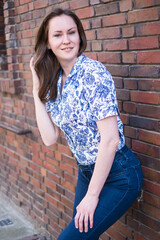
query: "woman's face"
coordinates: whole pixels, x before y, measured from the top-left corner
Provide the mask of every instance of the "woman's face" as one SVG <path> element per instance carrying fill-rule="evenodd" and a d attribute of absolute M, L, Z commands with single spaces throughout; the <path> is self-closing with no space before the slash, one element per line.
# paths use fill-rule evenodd
<path fill-rule="evenodd" d="M 70 16 L 65 15 L 61 15 L 53 18 L 49 21 L 48 41 L 48 44 L 51 49 L 57 58 L 59 60 L 60 64 L 67 61 L 68 64 L 76 61 L 79 49 L 80 41 L 80 39 L 76 23 L 74 21 Z"/>

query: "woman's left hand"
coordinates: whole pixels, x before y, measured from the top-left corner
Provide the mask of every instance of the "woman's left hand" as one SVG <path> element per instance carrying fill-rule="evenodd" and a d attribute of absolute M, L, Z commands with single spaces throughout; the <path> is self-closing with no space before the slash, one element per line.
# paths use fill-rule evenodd
<path fill-rule="evenodd" d="M 75 226 L 77 229 L 78 227 L 80 232 L 83 232 L 83 225 L 84 227 L 84 231 L 87 232 L 88 232 L 88 227 L 92 228 L 93 226 L 93 219 L 94 213 L 98 203 L 99 199 L 97 196 L 87 193 L 80 203 L 76 208 L 77 212 L 75 216 Z M 89 223 L 89 227 L 88 225 Z"/>

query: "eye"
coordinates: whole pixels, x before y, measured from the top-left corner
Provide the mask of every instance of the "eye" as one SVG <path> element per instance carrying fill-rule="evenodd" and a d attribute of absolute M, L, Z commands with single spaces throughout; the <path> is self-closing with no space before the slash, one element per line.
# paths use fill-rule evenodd
<path fill-rule="evenodd" d="M 75 32 L 76 31 L 73 31 L 69 32 L 69 34 L 74 34 Z"/>
<path fill-rule="evenodd" d="M 55 34 L 54 37 L 60 37 L 62 35 L 58 34 Z"/>

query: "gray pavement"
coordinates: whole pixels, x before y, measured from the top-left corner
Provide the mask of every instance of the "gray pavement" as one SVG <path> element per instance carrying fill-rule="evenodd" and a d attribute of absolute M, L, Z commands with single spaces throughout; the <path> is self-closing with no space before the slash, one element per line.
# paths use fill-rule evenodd
<path fill-rule="evenodd" d="M 40 236 L 38 230 L 19 212 L 14 208 L 13 204 L 12 204 L 4 198 L 4 197 L 0 192 L 0 240 L 30 240 L 35 239 L 39 240 L 44 239 L 46 238 L 37 237 L 35 236 Z"/>

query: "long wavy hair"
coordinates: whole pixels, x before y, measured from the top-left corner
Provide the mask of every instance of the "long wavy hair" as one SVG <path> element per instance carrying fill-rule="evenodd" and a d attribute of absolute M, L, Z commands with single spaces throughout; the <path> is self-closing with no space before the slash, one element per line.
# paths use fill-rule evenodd
<path fill-rule="evenodd" d="M 59 75 L 61 68 L 60 64 L 55 55 L 50 48 L 49 50 L 48 48 L 48 39 L 49 21 L 53 18 L 57 16 L 64 15 L 70 16 L 74 21 L 76 23 L 80 39 L 80 43 L 78 55 L 77 57 L 81 55 L 81 53 L 85 50 L 87 43 L 86 36 L 81 22 L 77 16 L 71 11 L 69 9 L 65 9 L 57 8 L 47 15 L 42 22 L 38 30 L 36 38 L 35 47 L 35 69 L 37 74 L 39 78 L 40 83 L 39 92 L 39 96 L 40 100 L 44 103 L 48 101 L 57 97 L 57 83 Z"/>

